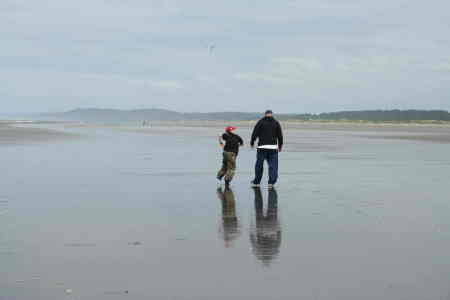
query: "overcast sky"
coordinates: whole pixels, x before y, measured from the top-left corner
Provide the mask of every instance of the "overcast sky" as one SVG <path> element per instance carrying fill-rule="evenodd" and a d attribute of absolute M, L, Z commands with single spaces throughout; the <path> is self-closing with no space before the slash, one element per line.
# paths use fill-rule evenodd
<path fill-rule="evenodd" d="M 450 110 L 450 0 L 317 0 L 311 1 L 289 0 L 232 0 L 222 1 L 200 0 L 0 0 L 0 112 L 35 112 L 60 111 L 83 107 L 96 107 L 129 109 L 158 107 L 183 111 L 261 111 L 270 107 L 276 112 L 318 112 L 343 110 L 409 108 Z"/>

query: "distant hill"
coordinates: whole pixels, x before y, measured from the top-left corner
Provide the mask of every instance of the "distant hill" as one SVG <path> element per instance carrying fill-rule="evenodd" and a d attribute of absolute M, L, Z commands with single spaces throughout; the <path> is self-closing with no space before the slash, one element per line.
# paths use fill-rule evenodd
<path fill-rule="evenodd" d="M 104 122 L 108 123 L 111 122 L 116 123 L 149 120 L 165 120 L 169 121 L 182 120 L 183 118 L 181 113 L 167 110 L 157 109 L 124 110 L 91 108 L 84 109 L 77 109 L 61 113 L 43 114 L 39 115 L 39 117 L 48 118 L 55 120 L 75 121 L 96 122 Z"/>
<path fill-rule="evenodd" d="M 60 113 L 46 114 L 39 114 L 36 118 L 48 120 L 82 121 L 86 122 L 105 123 L 138 122 L 145 120 L 154 121 L 171 121 L 194 120 L 209 120 L 213 121 L 218 120 L 235 121 L 256 120 L 261 117 L 262 113 L 230 112 L 194 113 L 183 113 L 161 109 L 115 110 L 117 109 L 111 109 L 85 108 L 87 109 L 78 109 Z M 346 111 L 315 114 L 276 114 L 276 117 L 281 120 L 306 120 L 347 121 L 397 122 L 426 121 L 450 121 L 450 112 L 442 110 L 371 110 L 369 111 Z"/>
<path fill-rule="evenodd" d="M 88 109 L 78 109 L 60 113 L 40 114 L 35 118 L 55 120 L 76 121 L 107 123 L 111 122 L 115 123 L 141 121 L 145 120 L 154 121 L 171 121 L 194 120 L 253 120 L 259 118 L 261 114 L 257 113 L 229 112 L 199 113 L 183 113 L 161 109 L 120 110 L 110 109 L 86 108 Z"/>

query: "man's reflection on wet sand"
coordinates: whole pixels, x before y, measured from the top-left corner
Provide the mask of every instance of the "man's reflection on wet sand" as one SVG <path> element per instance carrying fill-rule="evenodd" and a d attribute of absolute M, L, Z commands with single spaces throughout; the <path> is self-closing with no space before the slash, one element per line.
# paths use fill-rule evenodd
<path fill-rule="evenodd" d="M 278 196 L 275 189 L 270 189 L 268 192 L 268 206 L 265 215 L 264 212 L 264 203 L 261 190 L 260 188 L 254 188 L 255 200 L 254 199 L 255 207 L 255 222 L 251 224 L 250 233 L 250 240 L 253 252 L 255 255 L 264 265 L 269 266 L 270 264 L 278 255 L 281 243 L 281 227 L 278 218 L 278 206 L 277 208 Z"/>
<path fill-rule="evenodd" d="M 221 201 L 222 207 L 222 220 L 221 225 L 219 231 L 220 237 L 224 240 L 224 244 L 227 248 L 232 246 L 234 241 L 239 237 L 241 232 L 240 227 L 236 213 L 236 208 L 235 197 L 233 191 L 228 186 L 224 190 L 221 188 L 217 188 L 217 195 Z"/>

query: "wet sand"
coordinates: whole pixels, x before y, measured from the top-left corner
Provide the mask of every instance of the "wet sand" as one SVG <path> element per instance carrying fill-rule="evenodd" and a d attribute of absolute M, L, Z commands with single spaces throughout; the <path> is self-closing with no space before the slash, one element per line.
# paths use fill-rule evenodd
<path fill-rule="evenodd" d="M 306 121 L 302 122 L 296 121 L 284 121 L 282 123 L 284 130 L 319 131 L 331 131 L 346 132 L 356 135 L 359 133 L 359 137 L 386 139 L 412 140 L 442 143 L 450 143 L 450 123 L 446 122 L 442 123 L 381 123 L 359 122 L 322 122 Z M 67 128 L 112 128 L 119 130 L 152 134 L 170 134 L 175 131 L 189 130 L 189 128 L 213 128 L 219 130 L 231 124 L 245 131 L 250 131 L 256 123 L 255 121 L 232 121 L 228 122 L 220 121 L 184 121 L 172 122 L 156 121 L 151 123 L 151 126 L 141 126 L 134 123 L 128 124 L 105 125 L 84 123 L 74 123 L 66 125 Z"/>
<path fill-rule="evenodd" d="M 407 135 L 400 135 L 396 134 L 398 135 L 367 135 L 366 138 L 385 139 L 401 140 L 422 141 L 428 142 L 443 143 L 450 143 L 450 134 L 439 134 L 417 135 L 413 134 Z"/>
<path fill-rule="evenodd" d="M 250 188 L 255 152 L 244 146 L 238 157 L 238 170 L 231 189 L 217 188 L 214 176 L 220 165 L 220 149 L 217 144 L 218 129 L 201 127 L 171 127 L 141 128 L 126 126 L 77 126 L 73 124 L 27 125 L 27 141 L 0 147 L 0 162 L 3 171 L 0 182 L 0 300 L 105 299 L 363 299 L 449 299 L 450 206 L 447 186 L 450 169 L 449 144 L 424 141 L 420 139 L 391 139 L 384 136 L 448 136 L 446 128 L 380 131 L 347 128 L 343 130 L 317 129 L 285 129 L 286 149 L 280 155 L 280 180 L 275 191 L 268 191 L 265 181 L 259 191 Z M 77 139 L 40 138 L 43 132 L 79 135 Z M 248 143 L 250 129 L 241 127 L 239 132 Z"/>
<path fill-rule="evenodd" d="M 60 140 L 78 137 L 78 135 L 62 131 L 58 131 L 42 128 L 30 127 L 31 123 L 27 122 L 14 122 L 2 121 L 0 124 L 0 145 L 10 145 L 27 143 L 31 143 L 51 141 Z"/>

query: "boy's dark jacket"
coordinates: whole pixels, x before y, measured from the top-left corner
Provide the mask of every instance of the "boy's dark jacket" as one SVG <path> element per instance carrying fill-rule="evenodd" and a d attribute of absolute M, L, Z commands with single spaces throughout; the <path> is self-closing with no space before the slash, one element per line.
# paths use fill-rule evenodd
<path fill-rule="evenodd" d="M 222 135 L 222 139 L 225 141 L 225 145 L 223 149 L 226 152 L 232 152 L 238 154 L 239 150 L 239 147 L 243 145 L 243 142 L 242 138 L 238 135 L 230 132 L 226 132 Z"/>
<path fill-rule="evenodd" d="M 258 121 L 254 128 L 251 139 L 250 145 L 253 146 L 255 142 L 256 138 L 258 138 L 258 146 L 265 145 L 277 145 L 278 143 L 278 148 L 281 149 L 283 145 L 283 136 L 281 126 L 277 120 L 272 117 L 264 117 Z"/>

